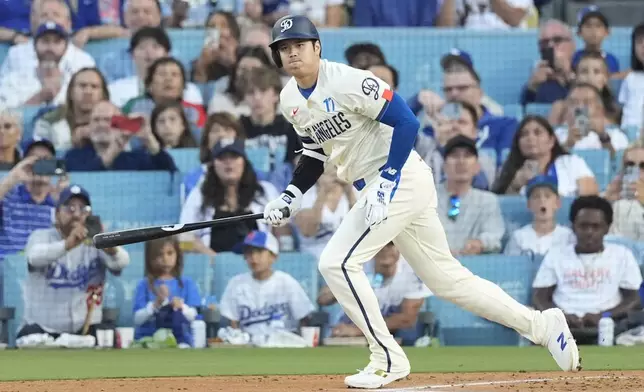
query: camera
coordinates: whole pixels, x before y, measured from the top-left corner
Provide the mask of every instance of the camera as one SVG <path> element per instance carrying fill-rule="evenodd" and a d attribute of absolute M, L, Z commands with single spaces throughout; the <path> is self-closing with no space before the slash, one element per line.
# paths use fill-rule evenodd
<path fill-rule="evenodd" d="M 65 161 L 61 159 L 40 159 L 35 161 L 32 168 L 33 175 L 52 176 L 60 176 L 65 174 L 66 170 Z"/>
<path fill-rule="evenodd" d="M 86 218 L 85 223 L 85 225 L 88 231 L 87 237 L 91 239 L 92 238 L 97 234 L 101 233 L 102 229 L 101 221 L 99 216 L 95 215 L 90 215 Z"/>

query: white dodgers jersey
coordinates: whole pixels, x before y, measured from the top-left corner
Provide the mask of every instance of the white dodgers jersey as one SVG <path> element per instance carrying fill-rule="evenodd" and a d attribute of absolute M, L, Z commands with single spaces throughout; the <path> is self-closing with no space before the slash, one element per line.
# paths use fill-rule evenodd
<path fill-rule="evenodd" d="M 220 307 L 221 314 L 229 320 L 238 321 L 241 329 L 251 335 L 268 335 L 276 328 L 284 328 L 292 332 L 298 327 L 299 321 L 314 311 L 314 306 L 301 286 L 291 275 L 281 271 L 274 271 L 269 279 L 262 281 L 255 280 L 250 273 L 241 274 L 234 277 L 228 283 L 221 300 Z"/>
<path fill-rule="evenodd" d="M 321 60 L 317 85 L 307 100 L 302 94 L 294 78 L 290 79 L 280 94 L 281 110 L 286 119 L 291 122 L 302 140 L 303 154 L 324 161 L 328 160 L 338 168 L 338 177 L 342 180 L 349 182 L 375 174 L 386 163 L 392 138 L 393 128 L 378 121 L 393 98 L 393 92 L 389 85 L 368 71 L 360 70 L 343 64 Z"/>

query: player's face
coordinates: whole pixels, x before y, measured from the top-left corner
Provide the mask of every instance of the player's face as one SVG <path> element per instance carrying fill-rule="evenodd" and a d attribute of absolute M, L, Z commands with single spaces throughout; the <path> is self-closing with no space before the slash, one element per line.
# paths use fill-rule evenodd
<path fill-rule="evenodd" d="M 534 215 L 534 219 L 540 221 L 549 220 L 547 221 L 553 220 L 556 212 L 560 206 L 560 200 L 557 194 L 550 188 L 546 186 L 542 186 L 535 189 L 531 192 L 528 201 L 528 207 Z"/>
<path fill-rule="evenodd" d="M 598 253 L 603 245 L 603 238 L 608 232 L 609 227 L 605 219 L 604 214 L 601 210 L 597 209 L 583 208 L 577 214 L 573 223 L 573 230 L 577 239 L 577 247 L 579 251 L 586 253 Z"/>
<path fill-rule="evenodd" d="M 472 179 L 480 170 L 477 157 L 472 152 L 465 148 L 456 148 L 445 158 L 444 170 L 446 174 L 448 181 L 471 183 Z"/>
<path fill-rule="evenodd" d="M 245 163 L 245 161 L 243 157 L 231 152 L 226 152 L 217 157 L 214 161 L 214 167 L 217 177 L 221 180 L 223 184 L 232 185 L 239 183 L 243 174 Z"/>
<path fill-rule="evenodd" d="M 386 246 L 377 253 L 374 258 L 375 266 L 375 272 L 384 276 L 385 277 L 390 277 L 394 275 L 396 270 L 396 266 L 398 261 L 400 257 L 400 253 L 396 247 L 391 245 Z"/>
<path fill-rule="evenodd" d="M 305 77 L 317 72 L 319 67 L 320 55 L 320 45 L 318 41 L 304 40 L 286 40 L 278 43 L 278 49 L 283 65 L 284 70 L 289 74 L 295 77 Z"/>
<path fill-rule="evenodd" d="M 536 159 L 551 154 L 552 149 L 556 141 L 555 136 L 550 134 L 547 129 L 537 122 L 535 121 L 527 122 L 520 131 L 519 129 L 519 149 L 522 155 L 527 159 Z"/>
<path fill-rule="evenodd" d="M 585 43 L 594 46 L 599 46 L 608 34 L 608 30 L 599 18 L 595 17 L 591 17 L 582 25 L 580 30 L 580 34 Z"/>
<path fill-rule="evenodd" d="M 587 83 L 592 85 L 601 91 L 607 85 L 609 76 L 607 67 L 604 61 L 592 58 L 583 59 L 578 65 L 577 70 L 577 80 L 582 83 Z"/>
<path fill-rule="evenodd" d="M 458 72 L 449 72 L 444 74 L 443 81 L 443 89 L 446 101 L 464 101 L 477 108 L 481 104 L 482 92 L 476 79 L 467 71 L 463 70 Z"/>
<path fill-rule="evenodd" d="M 269 251 L 265 249 L 252 247 L 247 247 L 244 251 L 244 256 L 249 268 L 256 279 L 261 279 L 270 273 L 272 265 L 276 257 Z"/>

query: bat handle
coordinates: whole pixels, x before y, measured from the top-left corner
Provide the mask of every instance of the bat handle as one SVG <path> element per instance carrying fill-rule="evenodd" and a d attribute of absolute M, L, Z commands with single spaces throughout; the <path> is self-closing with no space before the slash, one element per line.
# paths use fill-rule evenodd
<path fill-rule="evenodd" d="M 287 207 L 285 207 L 279 210 L 282 212 L 284 218 L 289 218 L 291 214 L 291 212 L 289 208 Z"/>

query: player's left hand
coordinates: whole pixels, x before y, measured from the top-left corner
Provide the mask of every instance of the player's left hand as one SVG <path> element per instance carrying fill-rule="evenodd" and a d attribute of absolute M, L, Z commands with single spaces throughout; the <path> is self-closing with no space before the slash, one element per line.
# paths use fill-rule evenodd
<path fill-rule="evenodd" d="M 396 184 L 392 181 L 379 177 L 375 184 L 373 184 L 367 193 L 365 203 L 363 207 L 366 209 L 365 219 L 367 224 L 374 230 L 378 228 L 387 218 L 388 214 L 388 206 L 390 202 L 392 192 Z"/>

